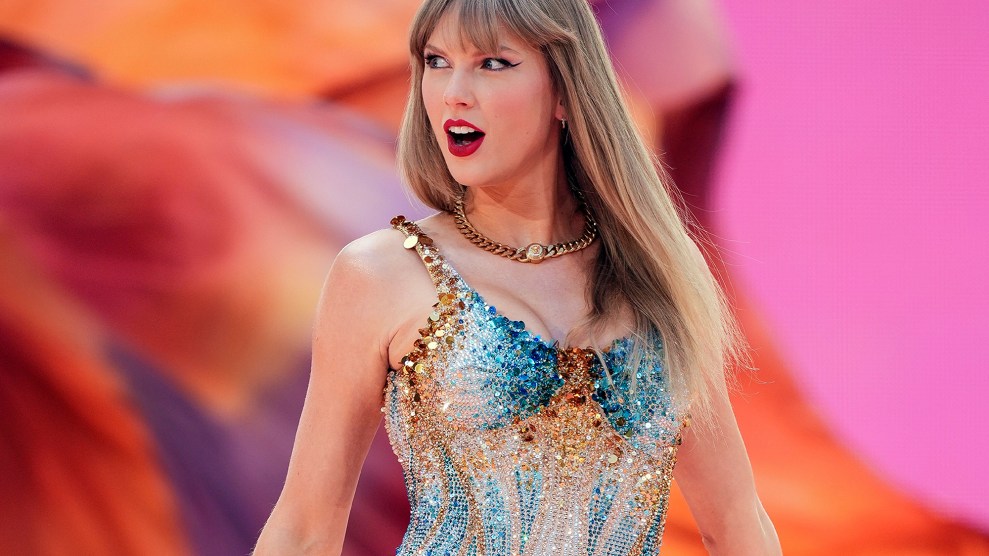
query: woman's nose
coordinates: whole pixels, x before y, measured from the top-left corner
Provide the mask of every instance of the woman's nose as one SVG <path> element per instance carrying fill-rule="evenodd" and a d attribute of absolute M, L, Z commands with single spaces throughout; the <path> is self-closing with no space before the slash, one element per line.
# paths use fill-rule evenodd
<path fill-rule="evenodd" d="M 462 106 L 469 107 L 473 105 L 474 101 L 473 93 L 470 81 L 470 77 L 459 71 L 453 71 L 446 85 L 443 96 L 444 103 L 450 106 Z"/>

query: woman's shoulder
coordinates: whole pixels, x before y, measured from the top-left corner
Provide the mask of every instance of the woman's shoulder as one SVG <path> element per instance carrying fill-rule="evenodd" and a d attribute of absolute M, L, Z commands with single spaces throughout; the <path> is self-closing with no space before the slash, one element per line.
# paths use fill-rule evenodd
<path fill-rule="evenodd" d="M 380 229 L 351 241 L 339 253 L 333 264 L 323 290 L 324 305 L 329 311 L 334 307 L 345 307 L 346 319 L 353 328 L 365 331 L 372 344 L 388 346 L 396 336 L 406 340 L 405 328 L 409 322 L 420 323 L 436 300 L 436 291 L 425 265 L 416 250 L 404 247 L 406 235 L 393 227 Z"/>
<path fill-rule="evenodd" d="M 416 269 L 424 264 L 414 251 L 404 247 L 405 234 L 392 225 L 375 231 L 355 239 L 343 247 L 334 261 L 332 273 L 341 274 L 347 283 L 353 280 L 365 282 L 364 286 L 377 286 L 387 289 L 398 281 L 396 276 L 416 275 L 424 271 Z M 434 221 L 437 214 L 419 221 L 425 226 Z"/>
<path fill-rule="evenodd" d="M 404 235 L 393 227 L 379 229 L 351 241 L 341 249 L 334 262 L 334 266 L 341 266 L 345 269 L 362 274 L 367 278 L 384 277 L 392 273 L 398 267 L 408 265 L 409 258 L 403 245 Z"/>

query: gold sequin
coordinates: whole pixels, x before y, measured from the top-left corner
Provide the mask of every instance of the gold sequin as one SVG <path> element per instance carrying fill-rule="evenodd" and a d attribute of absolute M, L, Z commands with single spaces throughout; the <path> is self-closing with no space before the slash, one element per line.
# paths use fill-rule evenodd
<path fill-rule="evenodd" d="M 629 397 L 624 390 L 608 390 L 594 352 L 586 348 L 559 349 L 533 337 L 480 301 L 417 225 L 397 217 L 392 224 L 404 233 L 422 259 L 437 289 L 437 302 L 398 371 L 389 372 L 385 392 L 385 422 L 389 438 L 404 470 L 413 507 L 412 519 L 398 556 L 420 554 L 533 555 L 575 556 L 579 555 L 654 556 L 660 548 L 681 423 L 690 422 L 670 400 Z M 650 413 L 635 413 L 644 399 L 655 406 Z M 530 527 L 538 521 L 540 534 Z"/>

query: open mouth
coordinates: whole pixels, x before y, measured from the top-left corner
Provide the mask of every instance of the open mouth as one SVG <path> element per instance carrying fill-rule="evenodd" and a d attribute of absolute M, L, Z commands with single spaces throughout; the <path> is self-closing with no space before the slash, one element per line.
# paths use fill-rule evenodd
<path fill-rule="evenodd" d="M 443 126 L 448 138 L 448 151 L 455 156 L 464 157 L 471 155 L 479 148 L 485 136 L 485 133 L 472 124 L 464 120 L 447 120 Z"/>
<path fill-rule="evenodd" d="M 461 131 L 457 132 L 448 129 L 447 132 L 451 140 L 458 146 L 465 146 L 470 144 L 480 138 L 484 136 L 484 133 L 476 130 L 473 130 L 465 132 Z"/>

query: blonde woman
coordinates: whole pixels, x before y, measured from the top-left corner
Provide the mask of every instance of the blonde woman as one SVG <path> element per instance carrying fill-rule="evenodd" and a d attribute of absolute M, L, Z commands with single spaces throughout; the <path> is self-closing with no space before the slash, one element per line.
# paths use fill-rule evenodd
<path fill-rule="evenodd" d="M 391 227 L 356 240 L 341 252 L 328 275 L 315 329 L 310 385 L 284 490 L 258 542 L 255 555 L 339 554 L 360 468 L 383 411 L 394 450 L 403 466 L 413 515 L 398 555 L 659 554 L 671 480 L 678 480 L 710 553 L 736 556 L 780 553 L 775 531 L 756 494 L 751 468 L 728 400 L 725 369 L 745 360 L 745 346 L 718 286 L 671 195 L 672 190 L 631 123 L 594 17 L 585 0 L 426 0 L 411 29 L 412 87 L 401 133 L 399 159 L 406 180 L 417 197 L 440 212 L 415 223 L 396 216 Z"/>

